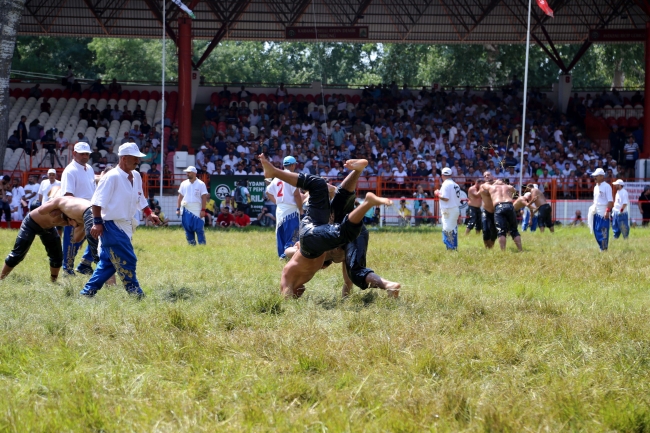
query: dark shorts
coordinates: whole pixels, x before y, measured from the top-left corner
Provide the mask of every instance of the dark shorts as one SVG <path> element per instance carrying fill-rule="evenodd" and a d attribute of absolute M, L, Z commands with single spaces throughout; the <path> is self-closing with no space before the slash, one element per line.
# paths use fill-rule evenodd
<path fill-rule="evenodd" d="M 469 210 L 469 216 L 467 220 L 467 229 L 475 229 L 478 231 L 482 231 L 482 218 L 481 209 L 478 207 L 468 206 Z"/>
<path fill-rule="evenodd" d="M 16 267 L 24 258 L 28 252 L 36 236 L 39 236 L 49 258 L 50 267 L 55 268 L 61 268 L 63 260 L 63 254 L 61 240 L 56 228 L 44 229 L 39 225 L 33 221 L 29 214 L 24 219 L 22 223 L 13 249 L 5 259 L 5 263 L 10 267 Z"/>
<path fill-rule="evenodd" d="M 94 264 L 99 262 L 98 245 L 98 239 L 96 239 L 91 235 L 91 231 L 94 221 L 92 211 L 92 207 L 90 207 L 83 213 L 84 223 L 84 228 L 91 254 L 93 257 Z"/>
<path fill-rule="evenodd" d="M 513 239 L 519 236 L 516 214 L 513 203 L 507 202 L 496 204 L 495 208 L 494 219 L 498 237 L 505 236 L 509 233 Z"/>
<path fill-rule="evenodd" d="M 546 227 L 550 228 L 554 226 L 552 219 L 552 210 L 551 205 L 547 203 L 539 207 L 538 214 L 538 227 Z"/>
<path fill-rule="evenodd" d="M 494 213 L 488 212 L 484 210 L 482 212 L 482 220 L 483 240 L 486 241 L 490 240 L 491 241 L 495 241 L 497 238 L 497 231 L 495 223 Z"/>
<path fill-rule="evenodd" d="M 309 206 L 300 224 L 300 246 L 301 254 L 307 258 L 314 259 L 328 251 L 343 246 L 357 238 L 364 223 L 352 224 L 346 216 L 354 209 L 355 194 L 339 187 L 330 204 L 327 182 L 322 178 L 308 174 L 300 174 L 297 183 L 297 187 L 307 190 L 310 194 L 309 201 Z M 329 224 L 331 215 L 335 224 Z"/>
<path fill-rule="evenodd" d="M 346 270 L 349 277 L 353 284 L 363 290 L 368 288 L 369 286 L 365 280 L 367 275 L 373 272 L 373 270 L 366 267 L 366 256 L 369 239 L 369 233 L 364 226 L 356 240 L 351 242 L 346 245 L 346 259 L 345 257 Z"/>

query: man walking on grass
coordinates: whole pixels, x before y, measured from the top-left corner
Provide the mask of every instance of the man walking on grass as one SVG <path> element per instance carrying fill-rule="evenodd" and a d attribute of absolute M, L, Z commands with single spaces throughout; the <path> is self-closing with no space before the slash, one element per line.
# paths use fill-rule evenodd
<path fill-rule="evenodd" d="M 64 170 L 61 177 L 61 195 L 75 197 L 90 200 L 94 194 L 95 188 L 95 174 L 93 169 L 88 163 L 91 152 L 90 146 L 84 142 L 79 142 L 75 144 L 73 154 L 73 160 Z M 65 226 L 63 234 L 63 252 L 64 256 L 63 269 L 65 274 L 70 275 L 75 275 L 74 262 L 78 251 L 83 244 L 84 238 L 77 242 L 72 242 L 73 230 L 71 226 Z M 75 270 L 82 274 L 88 275 L 92 274 L 92 267 L 93 257 L 90 250 L 90 246 L 87 246 L 81 262 Z"/>
<path fill-rule="evenodd" d="M 589 225 L 593 233 L 601 251 L 606 251 L 608 248 L 609 233 L 611 212 L 613 207 L 613 198 L 611 186 L 605 180 L 605 171 L 601 168 L 597 168 L 592 174 L 596 182 L 593 193 L 593 204 L 589 210 Z"/>
<path fill-rule="evenodd" d="M 443 242 L 448 250 L 457 250 L 458 244 L 457 235 L 458 237 L 458 219 L 460 215 L 460 187 L 452 180 L 452 170 L 448 167 L 444 167 L 441 172 L 443 182 L 439 190 L 434 191 L 434 195 L 439 198 L 442 217 L 442 232 Z"/>
<path fill-rule="evenodd" d="M 628 239 L 629 233 L 629 218 L 628 214 L 629 200 L 629 196 L 622 179 L 617 179 L 613 184 L 617 190 L 612 213 L 612 226 L 614 237 L 616 240 L 623 234 L 623 239 Z"/>
<path fill-rule="evenodd" d="M 204 230 L 206 206 L 209 195 L 205 183 L 197 178 L 197 169 L 193 166 L 189 166 L 184 170 L 187 174 L 188 178 L 182 182 L 179 188 L 179 193 L 177 201 L 177 207 L 176 214 L 179 215 L 182 207 L 182 218 L 181 222 L 189 245 L 195 246 L 198 240 L 198 245 L 205 245 L 206 242 Z"/>
<path fill-rule="evenodd" d="M 135 169 L 141 157 L 146 156 L 139 151 L 137 144 L 129 142 L 121 145 L 118 152 L 119 165 L 108 172 L 101 178 L 91 201 L 93 217 L 92 236 L 101 240 L 101 249 L 98 264 L 91 278 L 80 293 L 85 296 L 92 297 L 100 290 L 110 277 L 117 273 L 124 285 L 127 292 L 140 298 L 145 296 L 136 277 L 136 266 L 137 260 L 132 243 L 132 235 L 137 222 L 132 217 L 141 209 L 146 219 L 151 219 L 156 226 L 161 222 L 148 206 L 142 188 L 142 180 L 140 175 Z"/>

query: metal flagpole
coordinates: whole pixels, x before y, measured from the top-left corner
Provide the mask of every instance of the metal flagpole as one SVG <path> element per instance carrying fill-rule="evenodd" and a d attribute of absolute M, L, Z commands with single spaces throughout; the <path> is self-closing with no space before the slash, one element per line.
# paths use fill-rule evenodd
<path fill-rule="evenodd" d="M 524 153 L 525 148 L 526 126 L 527 91 L 529 60 L 530 36 L 531 8 L 532 4 L 532 0 L 529 0 L 528 9 L 527 34 L 526 43 L 525 70 L 524 76 L 523 99 L 523 104 L 521 140 L 521 154 L 520 171 L 519 194 L 522 194 L 523 173 Z"/>
<path fill-rule="evenodd" d="M 162 0 L 163 6 L 162 33 L 162 81 L 161 104 L 161 118 L 160 159 L 160 189 L 159 193 L 161 202 L 163 195 L 164 167 L 164 150 L 165 104 L 165 74 L 166 52 L 166 0 Z"/>

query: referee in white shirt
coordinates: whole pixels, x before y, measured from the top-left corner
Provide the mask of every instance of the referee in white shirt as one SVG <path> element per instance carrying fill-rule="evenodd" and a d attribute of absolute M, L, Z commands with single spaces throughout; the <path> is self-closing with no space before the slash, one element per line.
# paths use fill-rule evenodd
<path fill-rule="evenodd" d="M 443 242 L 448 250 L 456 250 L 458 245 L 457 239 L 458 231 L 458 220 L 460 213 L 460 188 L 452 179 L 452 170 L 448 167 L 444 167 L 441 172 L 443 182 L 440 190 L 436 190 L 434 193 L 440 200 L 439 204 L 442 216 L 442 230 Z"/>
<path fill-rule="evenodd" d="M 187 173 L 188 179 L 184 180 L 179 187 L 179 191 L 176 214 L 179 215 L 182 207 L 182 217 L 181 222 L 184 229 L 188 243 L 193 246 L 197 243 L 204 246 L 206 242 L 204 230 L 206 205 L 209 195 L 205 183 L 197 178 L 197 169 L 193 166 L 188 166 L 184 171 Z"/>
<path fill-rule="evenodd" d="M 275 177 L 267 188 L 267 194 L 277 206 L 276 215 L 276 238 L 278 257 L 285 258 L 285 250 L 296 243 L 299 237 L 300 215 L 302 212 L 302 198 L 299 189 Z M 286 156 L 283 161 L 284 171 L 292 172 L 296 172 L 297 160 L 292 156 Z"/>
<path fill-rule="evenodd" d="M 629 218 L 628 214 L 629 200 L 628 190 L 624 189 L 625 185 L 624 181 L 621 179 L 617 179 L 613 184 L 617 191 L 615 197 L 612 215 L 612 228 L 615 239 L 618 239 L 622 234 L 624 239 L 627 239 L 629 235 Z"/>
<path fill-rule="evenodd" d="M 81 292 L 84 296 L 93 297 L 109 278 L 117 273 L 124 285 L 127 292 L 140 298 L 145 296 L 136 277 L 136 265 L 137 261 L 131 240 L 134 228 L 137 224 L 133 217 L 139 210 L 156 225 L 161 222 L 148 206 L 143 192 L 141 176 L 135 169 L 141 157 L 146 156 L 139 151 L 135 143 L 130 142 L 121 145 L 118 152 L 119 162 L 117 167 L 109 171 L 101 178 L 91 201 L 93 216 L 92 236 L 100 240 L 99 262 L 92 276 Z"/>
<path fill-rule="evenodd" d="M 601 251 L 606 251 L 608 248 L 610 222 L 610 217 L 613 205 L 613 199 L 611 186 L 604 181 L 605 173 L 602 168 L 597 168 L 592 174 L 596 181 L 593 194 L 594 198 L 592 207 L 590 209 L 590 214 L 593 214 L 593 221 L 591 226 Z"/>
<path fill-rule="evenodd" d="M 85 142 L 79 142 L 75 144 L 73 154 L 73 160 L 64 170 L 61 177 L 61 185 L 60 196 L 72 196 L 90 201 L 95 191 L 95 174 L 93 169 L 88 163 L 91 151 L 89 144 Z M 74 267 L 74 263 L 78 250 L 83 244 L 84 240 L 77 243 L 72 242 L 74 231 L 72 226 L 68 225 L 64 227 L 63 238 L 63 269 L 64 275 L 75 275 Z M 90 247 L 88 244 L 81 261 L 76 271 L 82 274 L 89 275 L 93 272 L 91 265 L 93 261 Z"/>

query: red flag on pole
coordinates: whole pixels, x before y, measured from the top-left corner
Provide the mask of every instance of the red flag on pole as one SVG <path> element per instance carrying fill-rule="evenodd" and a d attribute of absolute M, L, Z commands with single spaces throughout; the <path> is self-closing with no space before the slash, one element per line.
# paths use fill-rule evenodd
<path fill-rule="evenodd" d="M 545 14 L 551 17 L 554 17 L 553 11 L 550 7 L 547 1 L 548 0 L 536 0 L 538 5 L 543 11 Z"/>

